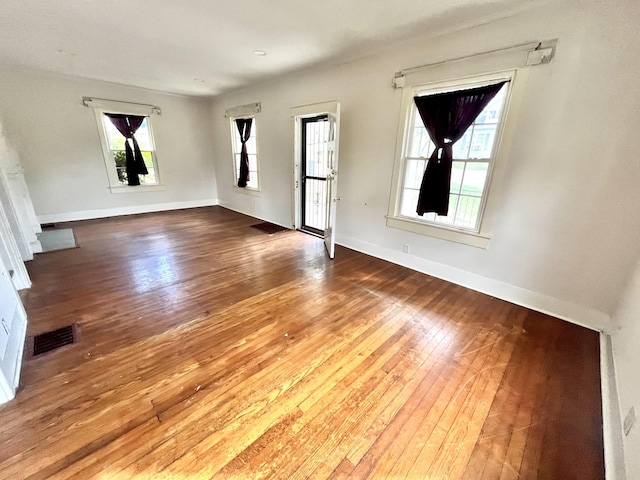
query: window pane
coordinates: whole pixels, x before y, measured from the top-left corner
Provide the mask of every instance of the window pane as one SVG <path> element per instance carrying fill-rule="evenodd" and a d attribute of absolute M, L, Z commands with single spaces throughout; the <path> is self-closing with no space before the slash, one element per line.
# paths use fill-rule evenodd
<path fill-rule="evenodd" d="M 257 158 L 255 154 L 251 155 L 252 154 L 248 155 L 249 163 L 249 170 L 252 171 L 257 171 Z"/>
<path fill-rule="evenodd" d="M 126 155 L 124 150 L 112 151 L 119 184 L 128 184 L 128 179 L 126 171 Z M 145 165 L 149 173 L 146 175 L 139 175 L 140 184 L 156 184 L 157 182 L 153 160 L 153 153 L 148 151 L 143 151 L 142 154 Z"/>
<path fill-rule="evenodd" d="M 454 160 L 455 159 L 465 159 L 469 158 L 469 148 L 472 134 L 473 130 L 473 126 L 468 128 L 464 135 L 458 141 L 454 143 L 452 150 Z"/>
<path fill-rule="evenodd" d="M 470 155 L 469 153 L 470 158 L 491 158 L 492 150 L 495 139 L 497 128 L 497 124 L 485 124 L 481 125 L 475 125 L 473 135 L 471 142 Z"/>
<path fill-rule="evenodd" d="M 256 139 L 254 135 L 247 140 L 247 150 L 248 154 L 256 154 Z"/>
<path fill-rule="evenodd" d="M 450 193 L 454 193 L 456 194 L 460 193 L 461 184 L 462 184 L 465 162 L 454 161 L 452 168 L 450 188 Z"/>
<path fill-rule="evenodd" d="M 421 124 L 413 129 L 413 135 L 411 139 L 411 143 L 410 156 L 415 157 L 428 157 L 433 149 L 429 136 L 424 126 Z"/>
<path fill-rule="evenodd" d="M 247 183 L 247 187 L 257 189 L 258 187 L 258 172 L 254 170 L 250 170 L 249 173 L 249 179 Z"/>
<path fill-rule="evenodd" d="M 119 151 L 112 151 L 113 158 L 116 168 L 117 175 L 119 183 L 123 184 L 127 184 L 126 167 L 126 155 L 124 149 Z"/>
<path fill-rule="evenodd" d="M 455 224 L 464 228 L 475 228 L 479 211 L 481 201 L 481 197 L 471 197 L 461 196 L 459 202 L 455 220 Z"/>
<path fill-rule="evenodd" d="M 457 195 L 449 195 L 449 211 L 447 216 L 436 216 L 436 222 L 447 225 L 453 225 L 454 223 L 458 200 L 459 196 Z"/>
<path fill-rule="evenodd" d="M 405 181 L 404 185 L 406 189 L 407 188 L 419 189 L 420 187 L 426 163 L 425 160 L 406 159 Z"/>
<path fill-rule="evenodd" d="M 156 171 L 152 168 L 148 168 L 148 174 L 146 175 L 139 175 L 140 184 L 156 184 L 157 182 L 155 172 Z"/>
<path fill-rule="evenodd" d="M 117 167 L 125 167 L 126 165 L 126 155 L 124 150 L 120 150 L 118 151 L 113 151 L 111 152 L 113 156 L 114 160 L 115 163 Z"/>
<path fill-rule="evenodd" d="M 476 123 L 485 123 L 490 122 L 497 123 L 500 118 L 504 101 L 506 94 L 507 85 L 505 84 L 501 89 L 475 120 Z"/>
<path fill-rule="evenodd" d="M 307 176 L 326 177 L 327 173 L 328 157 L 328 146 L 329 124 L 326 120 L 306 123 L 305 132 L 305 155 L 302 160 L 304 163 L 304 171 Z"/>
<path fill-rule="evenodd" d="M 235 122 L 233 122 L 233 143 L 232 147 L 234 152 L 236 153 L 240 153 L 241 146 L 241 142 L 239 134 L 235 125 Z"/>
<path fill-rule="evenodd" d="M 326 209 L 327 181 L 321 180 L 307 179 L 305 189 L 305 215 L 304 222 L 307 226 L 315 228 L 319 230 L 325 230 L 326 226 Z"/>
<path fill-rule="evenodd" d="M 467 162 L 464 177 L 461 194 L 481 197 L 484 189 L 489 163 L 487 162 Z"/>
<path fill-rule="evenodd" d="M 126 184 L 127 182 L 127 178 L 126 169 L 127 168 L 118 166 L 116 169 L 119 183 L 122 184 Z"/>
<path fill-rule="evenodd" d="M 153 151 L 153 147 L 151 143 L 148 126 L 148 120 L 146 117 L 145 119 L 137 131 L 136 130 L 135 136 L 141 150 Z"/>
<path fill-rule="evenodd" d="M 403 195 L 401 203 L 401 215 L 411 217 L 417 217 L 416 210 L 418 199 L 419 194 L 419 190 L 407 189 L 403 190 Z"/>
<path fill-rule="evenodd" d="M 125 138 L 117 129 L 106 115 L 104 115 L 103 119 L 107 136 L 108 145 L 111 150 L 123 150 L 125 147 Z M 141 150 L 153 151 L 153 147 L 151 143 L 148 126 L 148 121 L 146 117 L 142 124 L 136 132 L 135 135 Z"/>
<path fill-rule="evenodd" d="M 108 117 L 106 115 L 102 117 L 104 122 L 108 142 L 110 150 L 124 150 L 125 146 L 125 139 L 116 128 Z"/>
<path fill-rule="evenodd" d="M 152 152 L 148 151 L 141 151 L 144 161 L 145 164 L 148 170 L 154 168 Z"/>
<path fill-rule="evenodd" d="M 139 146 L 142 151 L 146 150 L 147 151 L 151 151 L 153 150 L 150 139 L 149 135 L 142 135 L 136 132 L 135 136 Z"/>

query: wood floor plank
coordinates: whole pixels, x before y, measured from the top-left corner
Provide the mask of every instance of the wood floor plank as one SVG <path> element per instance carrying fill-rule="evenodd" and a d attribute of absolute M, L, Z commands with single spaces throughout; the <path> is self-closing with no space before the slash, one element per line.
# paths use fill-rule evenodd
<path fill-rule="evenodd" d="M 478 348 L 465 373 L 461 378 L 449 382 L 437 400 L 436 404 L 430 408 L 410 442 L 410 446 L 403 457 L 396 462 L 394 467 L 390 472 L 390 476 L 416 478 L 429 475 L 431 465 L 437 453 L 445 444 L 447 435 L 453 428 L 459 418 L 466 422 L 470 420 L 466 417 L 461 417 L 460 410 L 469 397 L 473 398 L 481 392 L 483 381 L 493 369 L 503 370 L 511 354 L 511 348 L 501 348 L 499 340 L 504 332 L 492 330 L 485 341 L 491 346 L 488 352 Z"/>
<path fill-rule="evenodd" d="M 21 293 L 29 318 L 29 336 L 75 322 L 79 332 L 78 343 L 25 361 L 17 399 L 0 408 L 0 478 L 57 479 L 182 478 L 503 478 L 604 478 L 597 333 L 339 246 L 334 260 L 327 259 L 322 240 L 293 230 L 270 236 L 249 227 L 258 221 L 218 206 L 70 223 L 79 248 L 37 255 L 27 266 L 34 286 Z"/>

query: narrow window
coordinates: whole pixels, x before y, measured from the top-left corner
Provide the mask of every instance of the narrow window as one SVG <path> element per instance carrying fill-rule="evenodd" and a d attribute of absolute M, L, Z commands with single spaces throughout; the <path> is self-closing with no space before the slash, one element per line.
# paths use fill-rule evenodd
<path fill-rule="evenodd" d="M 259 190 L 258 166 L 257 143 L 257 125 L 256 118 L 251 115 L 246 117 L 234 117 L 230 118 L 232 141 L 233 158 L 235 175 L 234 184 L 238 185 L 238 181 L 241 175 L 241 163 L 242 141 L 241 135 L 236 120 L 248 119 L 251 118 L 252 120 L 248 139 L 246 141 L 246 147 L 248 158 L 248 177 L 245 188 L 252 190 Z"/>

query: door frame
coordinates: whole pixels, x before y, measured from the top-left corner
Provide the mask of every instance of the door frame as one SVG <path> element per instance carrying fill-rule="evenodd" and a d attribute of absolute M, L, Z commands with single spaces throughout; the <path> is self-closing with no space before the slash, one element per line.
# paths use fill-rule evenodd
<path fill-rule="evenodd" d="M 301 149 L 301 122 L 303 118 L 308 118 L 323 115 L 336 115 L 339 108 L 339 104 L 336 100 L 328 101 L 298 106 L 291 108 L 291 116 L 293 121 L 294 135 L 294 155 L 293 174 L 292 178 L 293 182 L 292 195 L 292 225 L 297 230 L 301 229 L 302 225 L 301 198 L 301 164 L 302 160 Z"/>

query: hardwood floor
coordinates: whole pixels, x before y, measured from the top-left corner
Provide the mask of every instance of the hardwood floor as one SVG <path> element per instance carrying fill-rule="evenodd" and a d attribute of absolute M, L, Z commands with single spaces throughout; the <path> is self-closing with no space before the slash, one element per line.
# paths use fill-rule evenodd
<path fill-rule="evenodd" d="M 214 478 L 263 478 L 604 479 L 598 334 L 553 318 L 338 246 L 334 262 L 326 259 L 321 239 L 293 231 L 270 236 L 248 227 L 257 220 L 217 207 L 71 223 L 80 248 L 42 254 L 28 265 L 34 287 L 22 294 L 29 317 L 29 336 L 77 321 L 80 342 L 26 361 L 17 399 L 0 408 L 0 477 L 9 479 Z"/>

